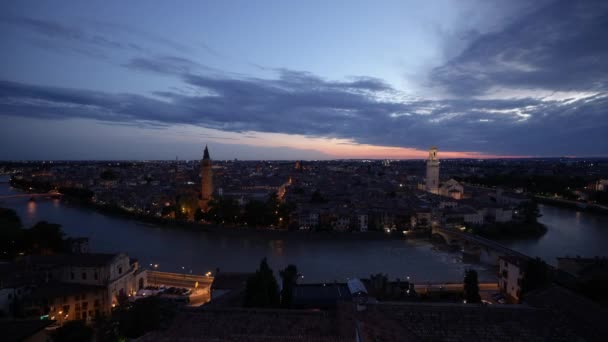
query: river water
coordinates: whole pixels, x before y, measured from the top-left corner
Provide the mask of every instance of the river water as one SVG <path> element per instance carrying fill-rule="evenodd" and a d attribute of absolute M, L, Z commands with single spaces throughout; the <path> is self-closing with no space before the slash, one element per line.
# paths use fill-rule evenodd
<path fill-rule="evenodd" d="M 42 220 L 60 224 L 68 236 L 89 236 L 91 250 L 95 252 L 127 252 L 131 257 L 138 258 L 143 265 L 157 264 L 160 271 L 204 273 L 218 268 L 226 272 L 249 272 L 255 270 L 263 257 L 267 257 L 272 268 L 276 271 L 291 263 L 295 263 L 307 282 L 322 282 L 343 281 L 350 277 L 367 277 L 373 273 L 387 273 L 391 279 L 408 277 L 417 282 L 440 282 L 461 281 L 466 268 L 477 269 L 481 280 L 495 280 L 496 270 L 490 265 L 464 263 L 460 254 L 439 251 L 429 242 L 391 239 L 372 240 L 329 238 L 289 234 L 279 237 L 262 233 L 232 234 L 188 231 L 142 223 L 132 220 L 101 214 L 95 211 L 66 204 L 60 200 L 42 199 L 30 203 L 27 198 L 0 199 L 0 206 L 15 209 L 26 227 Z M 542 206 L 542 222 L 549 226 L 549 232 L 540 240 L 508 242 L 509 246 L 530 255 L 543 257 L 549 260 L 565 253 L 585 255 L 605 254 L 604 249 L 608 244 L 607 218 L 560 208 Z M 0 183 L 0 195 L 19 193 L 6 183 Z"/>
<path fill-rule="evenodd" d="M 545 205 L 540 205 L 541 215 L 539 221 L 547 226 L 548 232 L 538 239 L 507 241 L 500 241 L 506 246 L 533 257 L 540 257 L 550 264 L 556 265 L 556 257 L 572 256 L 590 257 L 599 256 L 608 256 L 608 215 L 595 214 L 574 209 Z"/>

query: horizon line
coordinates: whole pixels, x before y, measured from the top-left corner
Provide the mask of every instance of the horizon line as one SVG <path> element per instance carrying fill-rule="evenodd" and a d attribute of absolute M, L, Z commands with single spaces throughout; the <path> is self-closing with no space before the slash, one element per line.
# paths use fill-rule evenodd
<path fill-rule="evenodd" d="M 21 163 L 26 162 L 113 162 L 139 162 L 162 161 L 189 161 L 203 159 L 201 158 L 195 158 L 193 159 L 107 159 L 0 159 L 0 163 L 13 162 Z M 300 158 L 294 159 L 239 159 L 241 158 L 225 159 L 224 158 L 216 159 L 210 158 L 213 160 L 218 161 L 292 161 L 368 161 L 407 161 L 426 160 L 426 158 L 339 158 L 317 159 L 304 159 Z M 539 159 L 608 159 L 608 156 L 504 156 L 502 157 L 485 157 L 473 158 L 469 157 L 443 158 L 439 160 L 511 160 L 526 159 L 530 160 Z"/>

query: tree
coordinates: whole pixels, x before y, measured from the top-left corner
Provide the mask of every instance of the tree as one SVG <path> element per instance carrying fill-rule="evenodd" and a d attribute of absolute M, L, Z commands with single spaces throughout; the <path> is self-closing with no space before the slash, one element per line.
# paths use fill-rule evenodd
<path fill-rule="evenodd" d="M 278 285 L 272 270 L 268 265 L 266 257 L 261 262 L 258 270 L 247 280 L 244 306 L 249 307 L 273 308 L 279 306 L 279 294 Z"/>
<path fill-rule="evenodd" d="M 266 205 L 265 214 L 266 225 L 273 225 L 278 224 L 280 202 L 278 196 L 276 192 L 273 192 L 268 198 L 265 204 Z"/>
<path fill-rule="evenodd" d="M 243 221 L 248 225 L 253 227 L 258 226 L 262 226 L 267 224 L 266 216 L 265 213 L 267 210 L 265 203 L 255 200 L 250 200 L 245 206 L 243 216 Z"/>
<path fill-rule="evenodd" d="M 6 208 L 0 208 L 0 259 L 12 259 L 25 249 L 25 243 L 25 230 L 23 230 L 20 218 L 14 210 Z"/>
<path fill-rule="evenodd" d="M 28 252 L 33 253 L 43 253 L 47 252 L 54 253 L 63 253 L 69 251 L 64 240 L 64 233 L 61 229 L 61 225 L 49 223 L 45 221 L 41 221 L 37 223 L 29 229 L 23 229 L 20 219 L 14 210 L 8 209 L 0 208 L 0 259 L 11 259 L 22 253 Z"/>
<path fill-rule="evenodd" d="M 290 216 L 295 209 L 295 205 L 293 203 L 289 202 L 284 202 L 279 204 L 278 211 L 278 222 L 277 224 L 284 227 L 288 225 Z"/>
<path fill-rule="evenodd" d="M 10 229 L 22 229 L 22 224 L 20 218 L 15 210 L 7 208 L 0 208 L 0 226 L 3 230 Z"/>
<path fill-rule="evenodd" d="M 296 265 L 291 264 L 279 273 L 282 279 L 281 302 L 281 307 L 286 308 L 290 308 L 292 304 L 293 298 L 293 294 L 295 287 L 297 283 L 298 275 L 298 271 Z"/>
<path fill-rule="evenodd" d="M 26 230 L 26 242 L 29 249 L 35 253 L 48 252 L 61 253 L 63 252 L 68 252 L 63 239 L 64 235 L 65 235 L 61 229 L 61 225 L 57 224 L 49 223 L 45 221 L 40 221 L 33 226 L 28 230 Z"/>
<path fill-rule="evenodd" d="M 466 270 L 464 280 L 464 298 L 467 303 L 481 303 L 481 298 L 479 294 L 478 276 L 477 271 L 473 270 Z"/>
<path fill-rule="evenodd" d="M 52 340 L 58 342 L 79 342 L 92 341 L 94 333 L 92 328 L 86 325 L 85 321 L 68 321 L 55 331 L 52 335 Z"/>
<path fill-rule="evenodd" d="M 522 218 L 525 223 L 537 223 L 537 219 L 543 215 L 540 214 L 540 210 L 537 203 L 534 201 L 526 201 L 519 205 L 518 209 Z"/>
<path fill-rule="evenodd" d="M 96 316 L 93 322 L 93 327 L 95 334 L 95 341 L 100 342 L 113 342 L 125 340 L 119 336 L 118 327 L 118 323 L 109 317 L 101 314 Z"/>
<path fill-rule="evenodd" d="M 113 319 L 117 321 L 120 335 L 130 338 L 136 338 L 150 331 L 160 328 L 161 324 L 165 319 L 163 318 L 167 313 L 167 308 L 163 308 L 161 299 L 157 297 L 147 297 L 136 301 L 132 303 L 127 302 L 119 306 L 113 315 Z"/>
<path fill-rule="evenodd" d="M 522 281 L 521 290 L 522 298 L 529 292 L 547 287 L 551 284 L 552 276 L 548 265 L 541 259 L 537 257 L 537 258 L 528 261 L 525 267 L 524 274 Z"/>
<path fill-rule="evenodd" d="M 212 200 L 209 204 L 210 208 L 205 214 L 205 220 L 219 224 L 220 223 L 233 223 L 237 222 L 240 215 L 240 209 L 238 203 L 234 199 L 222 197 L 222 198 Z"/>

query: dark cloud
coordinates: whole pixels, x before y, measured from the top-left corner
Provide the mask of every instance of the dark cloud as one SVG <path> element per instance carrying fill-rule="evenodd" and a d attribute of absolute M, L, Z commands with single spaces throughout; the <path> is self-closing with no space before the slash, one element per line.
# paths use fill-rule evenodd
<path fill-rule="evenodd" d="M 133 26 L 117 22 L 107 22 L 96 20 L 92 20 L 87 22 L 90 27 L 95 30 L 107 32 L 110 34 L 124 36 L 124 35 L 136 37 L 141 40 L 170 49 L 171 51 L 175 51 L 183 53 L 188 53 L 192 52 L 193 48 L 179 42 L 138 28 Z M 135 44 L 135 49 L 139 48 L 143 50 L 147 50 Z"/>
<path fill-rule="evenodd" d="M 5 81 L 0 82 L 0 111 L 3 115 L 52 119 L 85 118 L 111 122 L 142 125 L 151 124 L 159 125 L 189 124 L 235 132 L 257 131 L 344 138 L 350 138 L 359 143 L 424 148 L 436 143 L 443 149 L 517 155 L 546 155 L 607 154 L 608 142 L 604 137 L 608 124 L 604 114 L 608 104 L 608 95 L 558 101 L 544 101 L 532 98 L 512 100 L 415 100 L 403 101 L 395 96 L 398 92 L 372 80 L 368 82 L 339 82 L 325 81 L 310 74 L 284 71 L 274 80 L 250 78 L 246 79 L 212 78 L 199 75 L 183 75 L 186 82 L 204 90 L 205 95 L 190 96 L 169 92 L 164 93 L 166 101 L 132 94 L 114 94 L 61 88 L 37 86 Z"/>
<path fill-rule="evenodd" d="M 21 16 L 1 15 L 0 22 L 30 33 L 25 39 L 34 45 L 44 49 L 63 52 L 67 51 L 81 54 L 90 57 L 107 59 L 107 54 L 119 51 L 128 52 L 134 54 L 151 54 L 152 50 L 149 45 L 166 47 L 173 51 L 188 52 L 192 49 L 178 42 L 131 27 L 116 23 L 108 23 L 96 21 L 89 22 L 78 26 L 65 24 L 45 19 Z M 180 57 L 168 56 L 157 58 L 174 59 L 173 63 L 179 63 Z M 183 59 L 181 64 L 186 65 L 187 59 Z M 135 42 L 144 41 L 144 45 Z M 112 37 L 121 37 L 118 40 Z"/>
<path fill-rule="evenodd" d="M 133 58 L 127 63 L 122 65 L 130 69 L 144 71 L 153 72 L 162 74 L 177 75 L 185 74 L 194 72 L 200 69 L 207 69 L 207 68 L 191 60 L 185 58 L 173 56 L 163 56 L 154 58 L 141 57 Z"/>
<path fill-rule="evenodd" d="M 44 48 L 56 47 L 55 48 L 64 46 L 72 48 L 75 51 L 100 48 L 114 50 L 118 49 L 139 52 L 145 51 L 142 47 L 137 44 L 130 42 L 124 43 L 98 33 L 92 33 L 77 27 L 66 25 L 52 21 L 40 19 L 17 16 L 4 16 L 1 21 L 26 30 L 36 34 L 36 37 L 30 40 L 37 45 Z M 70 42 L 77 45 L 68 45 Z M 40 38 L 46 38 L 46 41 Z"/>
<path fill-rule="evenodd" d="M 257 131 L 352 139 L 355 143 L 422 148 L 437 145 L 446 150 L 515 155 L 608 155 L 608 140 L 605 136 L 608 126 L 607 108 L 608 46 L 604 41 L 608 31 L 607 2 L 556 1 L 519 18 L 499 32 L 471 35 L 472 44 L 453 60 L 432 72 L 432 84 L 460 96 L 456 99 L 428 100 L 411 98 L 379 79 L 367 77 L 353 77 L 343 81 L 327 80 L 310 73 L 283 69 L 263 69 L 277 74 L 274 80 L 221 72 L 180 56 L 139 53 L 122 66 L 129 69 L 166 75 L 180 79 L 184 86 L 155 92 L 153 97 L 130 94 L 118 94 L 33 85 L 0 80 L 0 115 L 52 119 L 86 118 L 113 124 L 161 128 L 175 124 L 188 124 L 234 132 Z M 139 47 L 50 22 L 21 18 L 12 22 L 49 39 L 42 42 L 60 41 L 74 49 L 83 49 L 82 53 L 109 50 L 141 51 Z M 569 96 L 487 99 L 478 97 L 493 88 L 532 91 L 569 91 Z"/>
<path fill-rule="evenodd" d="M 479 36 L 457 57 L 444 65 L 432 71 L 431 78 L 433 85 L 446 88 L 449 92 L 459 95 L 478 95 L 486 92 L 493 87 L 503 87 L 523 89 L 572 90 L 604 91 L 608 89 L 608 46 L 606 42 L 608 35 L 608 2 L 603 0 L 575 1 L 562 0 L 551 2 L 539 8 L 530 14 L 518 17 L 500 31 Z"/>

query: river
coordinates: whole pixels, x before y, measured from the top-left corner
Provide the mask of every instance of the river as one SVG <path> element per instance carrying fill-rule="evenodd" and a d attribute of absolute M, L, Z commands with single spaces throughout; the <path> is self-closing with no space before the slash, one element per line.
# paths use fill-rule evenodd
<path fill-rule="evenodd" d="M 608 256 L 608 215 L 604 215 L 567 208 L 548 205 L 539 205 L 542 216 L 538 220 L 547 226 L 548 232 L 538 239 L 531 239 L 508 241 L 500 241 L 506 246 L 533 257 L 540 257 L 550 264 L 557 265 L 556 257 L 572 256 L 590 257 L 599 256 Z"/>
<path fill-rule="evenodd" d="M 476 263 L 472 264 L 464 262 L 460 254 L 439 251 L 428 242 L 392 239 L 376 239 L 372 240 L 311 237 L 304 238 L 299 234 L 289 234 L 279 237 L 262 233 L 232 234 L 188 231 L 175 228 L 155 226 L 119 217 L 105 215 L 92 210 L 70 205 L 59 200 L 41 199 L 30 203 L 27 198 L 0 199 L 0 206 L 15 209 L 26 227 L 42 220 L 61 224 L 64 231 L 68 236 L 89 236 L 92 252 L 127 252 L 131 257 L 138 258 L 143 265 L 158 264 L 160 271 L 204 273 L 218 268 L 227 272 L 248 272 L 256 269 L 262 257 L 267 257 L 270 265 L 276 271 L 291 263 L 295 263 L 307 282 L 322 282 L 343 281 L 350 277 L 367 277 L 373 273 L 387 273 L 391 279 L 408 277 L 417 282 L 461 281 L 466 268 L 477 269 L 481 280 L 495 280 L 495 267 Z M 604 253 L 601 246 L 608 246 L 608 232 L 605 228 L 607 221 L 605 217 L 563 209 L 543 206 L 542 222 L 549 226 L 549 232 L 542 238 L 533 242 L 527 241 L 509 242 L 509 246 L 530 255 L 537 255 L 549 259 L 567 252 L 573 255 L 594 255 Z M 19 193 L 6 183 L 0 183 L 0 195 Z"/>

